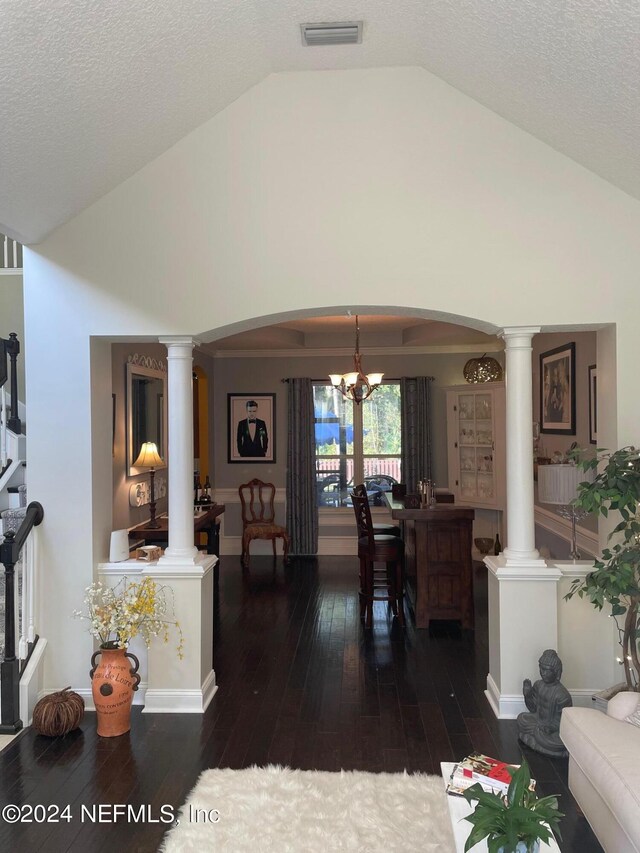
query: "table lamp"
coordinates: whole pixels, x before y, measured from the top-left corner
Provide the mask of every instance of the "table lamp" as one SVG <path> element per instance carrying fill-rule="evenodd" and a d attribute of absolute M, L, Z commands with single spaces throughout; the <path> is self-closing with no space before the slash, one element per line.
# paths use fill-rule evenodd
<path fill-rule="evenodd" d="M 153 442 L 143 442 L 140 453 L 134 463 L 134 467 L 139 468 L 148 468 L 150 476 L 150 520 L 146 528 L 155 529 L 159 527 L 159 523 L 156 519 L 156 507 L 154 485 L 155 467 L 164 466 L 164 463 L 158 452 L 157 445 Z"/>
<path fill-rule="evenodd" d="M 579 483 L 593 480 L 594 471 L 585 471 L 575 465 L 569 464 L 552 464 L 538 466 L 538 498 L 540 502 L 559 506 L 558 514 L 572 522 L 572 535 L 570 556 L 572 560 L 579 560 L 581 556 L 576 544 L 576 522 L 587 516 L 588 512 L 576 506 L 572 503 L 578 495 L 578 487 Z"/>

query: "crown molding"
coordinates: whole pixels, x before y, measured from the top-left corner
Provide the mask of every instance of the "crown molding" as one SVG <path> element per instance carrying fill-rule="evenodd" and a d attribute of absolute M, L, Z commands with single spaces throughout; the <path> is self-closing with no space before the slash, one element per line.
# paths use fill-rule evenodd
<path fill-rule="evenodd" d="M 504 347 L 501 341 L 482 344 L 474 344 L 392 347 L 360 347 L 360 355 L 383 356 L 395 356 L 435 354 L 495 352 L 504 352 Z M 348 357 L 353 356 L 353 347 L 341 347 L 343 348 L 283 349 L 227 350 L 214 350 L 203 348 L 204 353 L 214 358 L 228 359 L 233 358 L 259 358 L 270 357 L 274 358 L 309 357 L 320 357 L 329 356 Z"/>

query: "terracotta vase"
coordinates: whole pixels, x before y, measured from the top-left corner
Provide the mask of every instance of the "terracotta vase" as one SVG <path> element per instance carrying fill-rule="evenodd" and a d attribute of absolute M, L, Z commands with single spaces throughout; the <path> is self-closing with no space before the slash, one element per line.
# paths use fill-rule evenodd
<path fill-rule="evenodd" d="M 130 712 L 134 693 L 138 688 L 140 677 L 137 673 L 139 668 L 139 660 L 125 649 L 115 648 L 101 648 L 92 655 L 91 663 L 92 693 L 97 715 L 97 735 L 104 737 L 115 737 L 130 731 Z M 96 664 L 97 656 L 101 656 L 100 662 Z M 127 658 L 134 662 L 133 669 Z"/>

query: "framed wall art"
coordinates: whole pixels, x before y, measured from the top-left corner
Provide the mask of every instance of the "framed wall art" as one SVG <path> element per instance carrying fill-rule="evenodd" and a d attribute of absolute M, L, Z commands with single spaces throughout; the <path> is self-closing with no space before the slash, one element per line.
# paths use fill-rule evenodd
<path fill-rule="evenodd" d="M 550 434 L 575 435 L 576 425 L 575 357 L 575 343 L 572 342 L 540 354 L 540 432 Z"/>
<path fill-rule="evenodd" d="M 589 440 L 591 444 L 597 444 L 597 365 L 591 365 L 588 367 L 589 385 Z"/>
<path fill-rule="evenodd" d="M 246 393 L 240 394 L 228 393 L 228 463 L 276 463 L 275 409 L 275 394 Z"/>

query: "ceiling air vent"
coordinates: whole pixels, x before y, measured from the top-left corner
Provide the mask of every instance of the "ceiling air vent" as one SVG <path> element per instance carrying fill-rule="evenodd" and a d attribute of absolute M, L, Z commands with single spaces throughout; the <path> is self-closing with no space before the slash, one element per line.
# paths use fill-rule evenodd
<path fill-rule="evenodd" d="M 348 22 L 313 23 L 300 24 L 303 45 L 309 46 L 361 44 L 363 21 L 350 21 Z"/>

